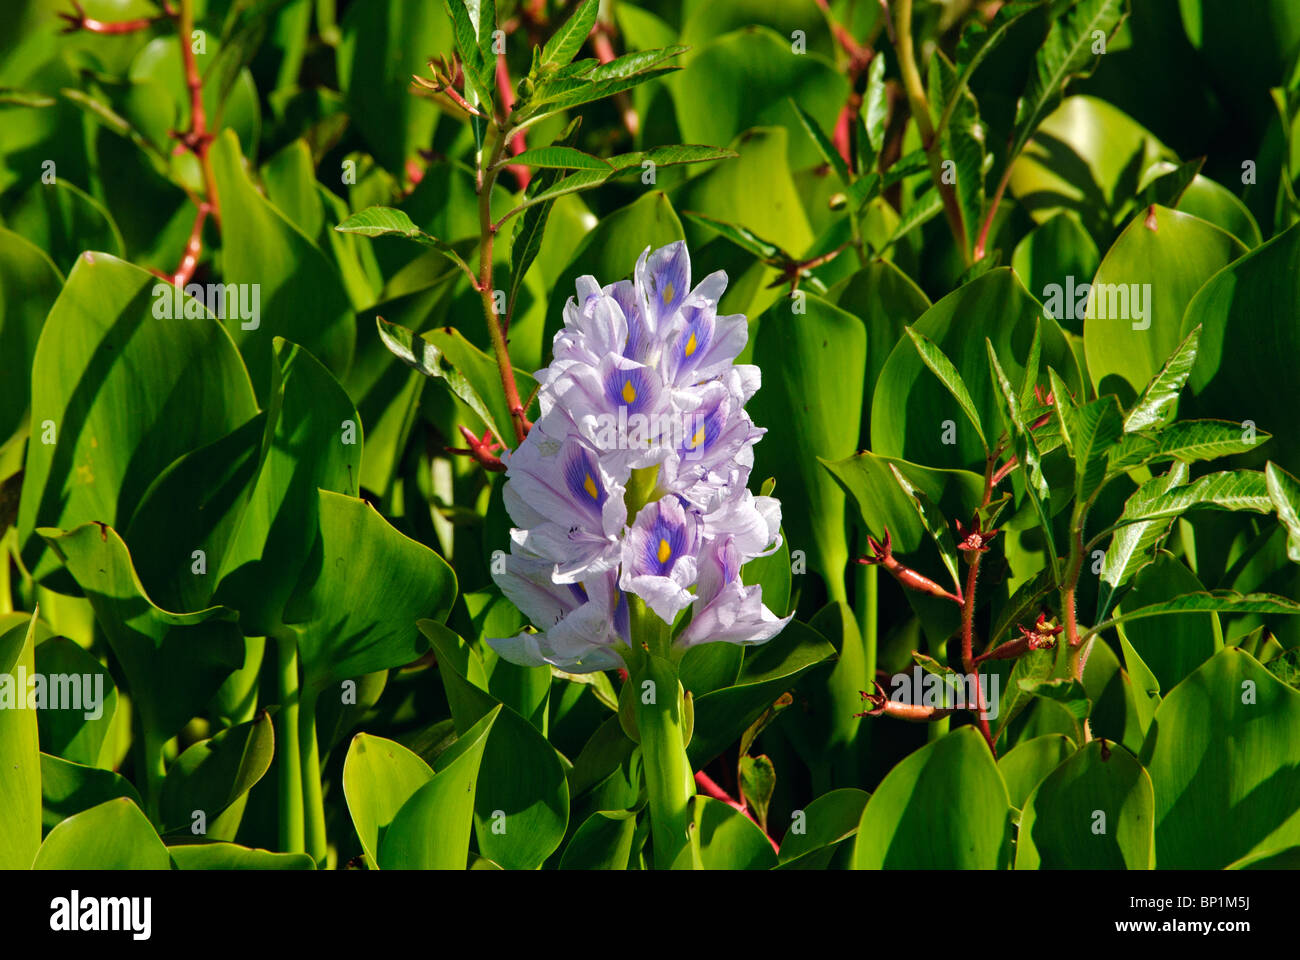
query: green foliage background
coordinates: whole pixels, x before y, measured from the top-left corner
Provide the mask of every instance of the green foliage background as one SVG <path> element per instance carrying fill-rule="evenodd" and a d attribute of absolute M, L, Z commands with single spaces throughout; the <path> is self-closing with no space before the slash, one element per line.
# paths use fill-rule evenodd
<path fill-rule="evenodd" d="M 1286 0 L 1043 0 L 1039 2 L 748 0 L 444 3 L 421 0 L 174 0 L 192 41 L 210 143 L 188 150 L 175 133 L 196 129 L 177 20 L 148 0 L 84 0 L 85 15 L 105 24 L 149 20 L 129 33 L 82 29 L 68 0 L 8 0 L 0 25 L 0 676 L 80 674 L 103 683 L 103 711 L 0 709 L 0 867 L 219 868 L 1112 868 L 1294 866 L 1300 842 L 1300 377 L 1300 7 Z M 750 318 L 744 361 L 761 367 L 755 475 L 783 501 L 785 545 L 744 572 L 790 627 L 761 648 L 704 645 L 681 660 L 699 795 L 691 804 L 692 842 L 674 863 L 655 863 L 641 749 L 617 672 L 580 676 L 502 662 L 484 642 L 525 626 L 489 577 L 493 553 L 509 543 L 499 476 L 458 454 L 463 428 L 514 445 L 493 323 L 471 278 L 485 269 L 507 301 L 509 361 L 526 407 L 576 277 L 624 278 L 643 248 L 686 239 L 696 274 L 729 272 L 722 311 Z M 976 669 L 1002 690 L 998 716 L 966 711 L 904 723 L 865 695 L 914 667 L 939 681 Z M 155 291 L 190 246 L 195 284 L 259 285 L 259 324 L 184 296 L 180 316 L 159 316 Z M 432 58 L 469 102 L 525 124 L 521 158 L 482 179 L 493 128 L 433 89 Z M 1147 292 L 1145 314 L 1104 312 L 1077 292 L 1086 283 Z M 1015 647 L 1039 615 L 1064 629 L 1046 649 Z M 967 549 L 970 529 L 998 532 L 987 554 Z"/>

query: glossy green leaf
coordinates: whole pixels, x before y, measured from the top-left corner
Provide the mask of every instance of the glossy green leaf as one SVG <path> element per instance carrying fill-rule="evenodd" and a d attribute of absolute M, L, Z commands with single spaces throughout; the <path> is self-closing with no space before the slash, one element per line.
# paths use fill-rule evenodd
<path fill-rule="evenodd" d="M 693 868 L 712 870 L 764 870 L 776 866 L 777 856 L 771 844 L 760 828 L 744 814 L 727 804 L 707 796 L 697 796 L 693 799 L 691 827 L 697 838 L 699 863 Z M 694 842 L 682 851 L 673 865 L 672 869 L 688 869 L 693 851 L 696 847 Z"/>
<path fill-rule="evenodd" d="M 1004 869 L 1010 865 L 1010 806 L 1006 786 L 988 747 L 974 727 L 965 726 L 919 749 L 893 768 L 872 795 L 863 812 L 856 841 L 855 864 L 858 869 L 904 868 L 917 869 Z"/>
<path fill-rule="evenodd" d="M 457 728 L 464 735 L 486 715 L 499 711 L 483 752 L 481 773 L 474 802 L 475 831 L 479 852 L 508 869 L 536 869 L 561 845 L 568 824 L 569 789 L 564 770 L 553 748 L 538 729 L 511 708 L 501 707 L 498 701 L 470 679 L 482 669 L 475 652 L 464 646 L 457 636 L 439 623 L 421 620 L 420 629 L 430 641 L 438 659 L 440 673 Z"/>
<path fill-rule="evenodd" d="M 966 384 L 985 436 L 996 437 L 1004 430 L 984 340 L 990 338 L 1003 369 L 1012 382 L 1021 382 L 1035 324 L 1041 319 L 1041 364 L 1055 368 L 1073 394 L 1080 395 L 1081 386 L 1074 358 L 1058 325 L 1043 313 L 1043 309 L 1008 268 L 993 270 L 940 299 L 911 328 L 931 340 L 947 356 Z M 983 469 L 985 456 L 977 433 L 960 425 L 967 422 L 959 404 L 935 378 L 922 375 L 923 363 L 914 346 L 909 342 L 895 345 L 877 381 L 871 415 L 871 440 L 874 453 L 934 466 Z M 944 443 L 945 420 L 956 424 L 956 444 Z"/>
<path fill-rule="evenodd" d="M 40 248 L 17 233 L 0 228 L 0 354 L 6 358 L 6 374 L 0 385 L 0 444 L 4 443 L 20 426 L 31 402 L 32 364 L 41 328 L 61 288 L 61 276 L 52 261 Z"/>
<path fill-rule="evenodd" d="M 854 788 L 840 788 L 817 797 L 805 809 L 794 812 L 791 825 L 780 844 L 779 861 L 784 868 L 797 869 L 816 864 L 823 867 L 829 863 L 836 850 L 855 836 L 865 808 L 871 796 L 865 791 Z"/>
<path fill-rule="evenodd" d="M 19 686 L 18 676 L 32 673 L 35 669 L 33 637 L 36 631 L 37 618 L 33 615 L 26 617 L 4 617 L 0 631 L 0 651 L 4 651 L 5 674 L 0 677 L 0 694 L 5 700 L 5 709 L 0 709 L 0 769 L 5 773 L 0 779 L 0 803 L 6 814 L 0 821 L 0 869 L 27 869 L 41 844 L 41 787 L 37 716 L 35 710 L 28 709 L 26 684 Z"/>
<path fill-rule="evenodd" d="M 1249 854 L 1296 844 L 1300 835 L 1300 815 L 1293 800 L 1300 789 L 1300 769 L 1294 764 L 1294 744 L 1300 735 L 1300 694 L 1277 680 L 1249 655 L 1229 646 L 1168 693 L 1157 710 L 1140 758 L 1154 782 L 1156 863 L 1161 868 L 1221 868 Z"/>
<path fill-rule="evenodd" d="M 1277 514 L 1279 520 L 1287 530 L 1287 556 L 1292 562 L 1300 563 L 1300 481 L 1270 461 L 1266 466 L 1265 475 L 1268 492 Z"/>
<path fill-rule="evenodd" d="M 394 529 L 367 501 L 320 490 L 319 497 L 320 534 L 307 559 L 302 578 L 285 610 L 284 624 L 297 635 L 304 690 L 319 692 L 336 683 L 407 664 L 421 657 L 427 648 L 414 622 L 421 617 L 445 618 L 456 594 L 456 575 L 438 554 Z"/>
<path fill-rule="evenodd" d="M 802 313 L 796 313 L 800 300 L 778 300 L 757 322 L 753 360 L 763 370 L 782 370 L 782 377 L 769 377 L 748 406 L 756 423 L 769 431 L 755 450 L 755 471 L 761 476 L 775 476 L 783 501 L 783 522 L 793 549 L 804 549 L 812 566 L 825 578 L 831 598 L 842 598 L 848 553 L 844 516 L 844 493 L 818 463 L 816 458 L 849 456 L 857 446 L 862 382 L 868 345 L 862 321 L 816 297 L 807 295 Z"/>
<path fill-rule="evenodd" d="M 1202 329 L 1200 347 L 1183 406 L 1182 414 L 1207 415 L 1245 421 L 1274 435 L 1270 457 L 1293 474 L 1300 473 L 1300 435 L 1292 428 L 1294 412 L 1300 404 L 1294 373 L 1295 357 L 1300 355 L 1300 329 L 1295 325 L 1293 305 L 1300 299 L 1300 226 L 1293 227 L 1240 259 L 1209 280 L 1188 305 L 1181 325 L 1184 333 L 1199 325 Z M 1246 349 L 1250 344 L 1268 344 L 1268 349 Z"/>
<path fill-rule="evenodd" d="M 1157 206 L 1139 212 L 1103 258 L 1085 302 L 1084 343 L 1088 368 L 1093 384 L 1102 393 L 1117 387 L 1106 379 L 1113 376 L 1135 395 L 1161 373 L 1185 341 L 1182 322 L 1185 309 L 1199 288 L 1217 271 L 1246 252 L 1245 247 L 1224 231 L 1194 216 Z M 1163 394 L 1172 388 L 1172 383 L 1160 388 Z"/>
<path fill-rule="evenodd" d="M 1118 746 L 1095 740 L 1088 743 L 1043 780 L 1024 804 L 1017 846 L 1016 869 L 1149 869 L 1154 866 L 1154 797 L 1150 776 L 1129 752 Z"/>
<path fill-rule="evenodd" d="M 42 801 L 42 825 L 45 830 L 51 829 L 67 818 L 113 799 L 125 798 L 142 808 L 143 802 L 132 783 L 116 772 L 98 767 L 76 763 L 42 753 L 39 766 Z"/>
<path fill-rule="evenodd" d="M 94 766 L 100 763 L 104 742 L 110 735 L 118 704 L 117 690 L 109 672 L 98 660 L 76 643 L 64 637 L 53 637 L 38 645 L 35 652 L 36 671 L 50 679 L 52 700 L 55 694 L 57 679 L 62 677 L 70 696 L 66 699 L 59 693 L 57 703 L 49 702 L 38 714 L 40 738 L 44 752 L 78 763 Z"/>
<path fill-rule="evenodd" d="M 253 721 L 226 729 L 187 748 L 169 768 L 160 799 L 160 816 L 164 829 L 183 829 L 193 832 L 196 813 L 202 813 L 205 837 L 215 840 L 230 841 L 234 839 L 243 813 L 247 793 L 269 770 L 274 752 L 274 732 L 270 715 L 263 710 Z"/>
<path fill-rule="evenodd" d="M 43 328 L 33 367 L 32 422 L 41 441 L 29 444 L 18 521 L 24 563 L 38 580 L 50 576 L 58 562 L 33 531 L 42 525 L 67 529 L 92 520 L 123 527 L 150 483 L 178 456 L 222 437 L 255 414 L 256 405 L 248 377 L 228 334 L 204 312 L 196 318 L 163 319 L 153 316 L 161 294 L 170 305 L 172 288 L 141 269 L 101 253 L 79 257 Z M 181 401 L 201 384 L 204 401 L 192 406 Z M 186 313 L 198 304 L 185 298 Z"/>
<path fill-rule="evenodd" d="M 497 706 L 461 735 L 454 744 L 439 756 L 434 776 L 408 799 L 394 817 L 379 847 L 378 864 L 382 869 L 466 869 L 472 828 L 476 783 L 488 735 L 496 719 L 504 708 Z"/>
<path fill-rule="evenodd" d="M 97 620 L 128 682 L 133 705 L 155 736 L 166 738 L 174 734 L 202 709 L 226 677 L 244 662 L 244 644 L 235 623 L 236 612 L 218 605 L 190 613 L 172 613 L 153 605 L 136 575 L 127 546 L 111 526 L 90 522 L 67 532 L 45 528 L 38 531 L 66 566 L 88 598 Z"/>
<path fill-rule="evenodd" d="M 596 811 L 582 823 L 566 847 L 560 863 L 560 869 L 593 870 L 618 870 L 627 869 L 636 829 L 636 814 L 630 811 Z"/>
<path fill-rule="evenodd" d="M 998 767 L 1006 783 L 1011 804 L 1015 809 L 1023 809 L 1027 800 L 1041 782 L 1075 752 L 1076 746 L 1070 738 L 1062 734 L 1050 734 L 1023 741 L 999 758 Z"/>
<path fill-rule="evenodd" d="M 241 285 L 240 312 L 226 304 L 224 323 L 244 358 L 259 398 L 265 398 L 270 388 L 274 362 L 273 339 L 278 336 L 305 347 L 333 373 L 342 377 L 351 363 L 356 334 L 351 305 L 331 262 L 312 240 L 263 197 L 245 173 L 238 138 L 229 129 L 213 142 L 210 157 L 222 205 L 222 282 Z M 246 299 L 256 293 L 253 310 Z"/>
<path fill-rule="evenodd" d="M 179 870 L 312 870 L 316 867 L 310 857 L 304 854 L 274 852 L 262 849 L 255 849 L 227 842 L 173 844 L 166 849 Z"/>
<path fill-rule="evenodd" d="M 138 806 L 127 798 L 118 798 L 102 803 L 63 821 L 48 834 L 35 857 L 33 868 L 49 870 L 169 870 L 171 861 L 167 850 Z"/>
<path fill-rule="evenodd" d="M 396 742 L 360 732 L 352 739 L 343 768 L 343 788 L 351 818 L 365 853 L 372 864 L 378 864 L 378 855 L 388 829 L 405 803 L 434 776 L 433 769 L 418 756 Z"/>

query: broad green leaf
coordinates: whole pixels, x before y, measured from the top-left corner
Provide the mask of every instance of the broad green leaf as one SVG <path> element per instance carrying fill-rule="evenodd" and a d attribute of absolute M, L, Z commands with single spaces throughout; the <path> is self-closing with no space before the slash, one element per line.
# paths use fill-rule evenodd
<path fill-rule="evenodd" d="M 201 710 L 229 674 L 243 664 L 244 645 L 235 622 L 237 612 L 219 605 L 190 613 L 172 613 L 154 606 L 136 575 L 127 546 L 112 527 L 101 523 L 87 523 L 66 532 L 47 528 L 37 530 L 68 569 L 90 601 L 97 621 L 126 679 L 133 706 L 153 735 L 166 739 L 177 732 Z"/>
<path fill-rule="evenodd" d="M 1237 260 L 1207 282 L 1187 306 L 1182 325 L 1184 334 L 1199 325 L 1202 329 L 1198 354 L 1181 408 L 1183 415 L 1206 415 L 1250 422 L 1250 426 L 1274 434 L 1271 458 L 1292 474 L 1300 474 L 1300 434 L 1294 428 L 1294 412 L 1300 405 L 1300 388 L 1295 374 L 1295 358 L 1300 355 L 1300 328 L 1294 323 L 1294 304 L 1300 301 L 1300 225 L 1295 226 Z M 1267 349 L 1250 348 L 1267 343 Z"/>
<path fill-rule="evenodd" d="M 794 312 L 801 300 L 779 300 L 757 320 L 753 361 L 763 370 L 781 371 L 781 376 L 769 377 L 749 405 L 755 423 L 769 431 L 755 449 L 755 473 L 775 477 L 784 503 L 783 523 L 793 546 L 807 551 L 811 565 L 825 578 L 831 599 L 842 599 L 848 552 L 844 516 L 844 493 L 823 470 L 816 459 L 848 456 L 857 448 L 862 383 L 867 353 L 866 332 L 860 320 L 811 294 L 803 300 L 804 313 Z"/>
<path fill-rule="evenodd" d="M 1025 803 L 1017 842 L 1016 869 L 1151 869 L 1154 865 L 1154 799 L 1151 777 L 1124 748 L 1095 739 L 1074 754 L 1040 783 Z"/>
<path fill-rule="evenodd" d="M 458 738 L 456 742 L 439 756 L 433 777 L 406 801 L 390 823 L 379 848 L 378 863 L 382 869 L 440 869 L 463 870 L 467 866 L 474 811 L 475 786 L 488 736 L 495 721 L 504 708 L 498 705 Z"/>
<path fill-rule="evenodd" d="M 1159 395 L 1148 399 L 1162 410 L 1175 399 L 1187 372 L 1177 354 L 1186 344 L 1182 324 L 1185 309 L 1199 288 L 1219 270 L 1246 252 L 1246 248 L 1224 231 L 1185 213 L 1156 206 L 1139 211 L 1104 257 L 1085 300 L 1084 345 L 1089 374 L 1099 394 L 1118 389 L 1126 401 L 1156 379 Z"/>
<path fill-rule="evenodd" d="M 251 848 L 227 842 L 185 842 L 167 847 L 168 853 L 179 870 L 315 870 L 315 864 L 308 855 L 295 853 L 283 853 Z"/>
<path fill-rule="evenodd" d="M 61 272 L 70 273 L 78 257 L 86 250 L 100 251 L 115 257 L 123 256 L 125 247 L 121 233 L 109 212 L 95 198 L 67 179 L 61 177 L 52 184 L 37 183 L 6 209 L 6 227 L 41 249 Z"/>
<path fill-rule="evenodd" d="M 0 228 L 0 354 L 6 358 L 6 373 L 0 384 L 0 447 L 20 427 L 31 402 L 33 361 L 41 329 L 62 285 L 60 274 L 49 257 L 42 249 L 11 230 Z"/>
<path fill-rule="evenodd" d="M 360 415 L 339 383 L 307 350 L 277 338 L 268 405 L 269 420 L 260 439 L 258 474 L 228 545 L 195 535 L 193 541 L 209 549 L 209 565 L 219 570 L 220 584 L 213 599 L 239 609 L 242 631 L 251 636 L 282 636 L 286 605 L 301 577 L 318 530 L 317 491 L 322 489 L 341 494 L 355 494 L 360 483 L 363 439 Z M 157 503 L 164 511 L 181 499 L 176 486 L 157 484 L 132 522 L 131 534 L 150 535 L 151 554 L 172 559 L 171 578 L 177 579 L 176 568 L 186 571 L 188 553 L 181 554 L 167 541 L 168 531 L 189 531 L 190 517 L 164 515 L 155 522 L 152 507 Z M 213 496 L 204 512 L 215 513 L 222 496 Z"/>
<path fill-rule="evenodd" d="M 761 127 L 744 132 L 728 144 L 739 156 L 735 161 L 715 165 L 699 176 L 691 179 L 674 195 L 674 201 L 683 209 L 689 209 L 721 221 L 740 225 L 746 230 L 775 244 L 795 255 L 802 254 L 813 242 L 815 237 L 785 157 L 789 134 L 785 128 Z M 696 246 L 704 233 L 692 224 L 687 228 L 687 238 Z"/>
<path fill-rule="evenodd" d="M 0 676 L 0 692 L 5 708 L 0 710 L 0 769 L 5 773 L 0 779 L 0 807 L 6 812 L 0 820 L 0 869 L 13 870 L 28 869 L 41 843 L 41 769 L 38 739 L 38 719 L 35 709 L 28 709 L 26 684 L 19 685 L 18 676 L 32 674 L 35 669 L 33 638 L 37 627 L 37 617 L 33 615 L 24 617 L 9 616 L 0 619 L 0 648 L 6 673 Z M 15 650 L 17 654 L 11 658 L 8 654 Z"/>
<path fill-rule="evenodd" d="M 508 869 L 536 869 L 560 846 L 568 824 L 569 790 L 565 772 L 554 749 L 535 726 L 510 707 L 502 707 L 497 700 L 469 679 L 482 670 L 475 652 L 464 646 L 457 636 L 438 623 L 422 620 L 418 626 L 433 646 L 457 730 L 463 735 L 492 711 L 500 711 L 483 751 L 481 772 L 474 804 L 475 832 L 480 853 Z"/>
<path fill-rule="evenodd" d="M 1020 384 L 1035 326 L 1041 316 L 1041 364 L 1057 369 L 1073 395 L 1082 395 L 1078 368 L 1063 332 L 1008 268 L 994 269 L 943 297 L 911 326 L 914 331 L 927 337 L 948 357 L 966 385 L 985 437 L 996 438 L 1003 430 L 997 385 L 990 377 L 985 338 L 991 339 L 1001 366 L 1012 383 Z M 922 360 L 912 342 L 900 342 L 893 348 L 876 384 L 871 411 L 871 449 L 878 454 L 933 466 L 983 470 L 985 455 L 978 433 L 968 427 L 961 406 L 936 378 L 924 375 Z M 957 444 L 944 443 L 946 422 L 953 421 Z"/>
<path fill-rule="evenodd" d="M 187 748 L 170 767 L 163 785 L 160 800 L 160 818 L 164 830 L 192 831 L 195 824 L 195 813 L 203 813 L 204 835 L 213 840 L 232 841 L 239 826 L 247 799 L 247 793 L 269 770 L 274 752 L 274 731 L 270 716 L 264 709 L 253 721 L 226 729 Z"/>
<path fill-rule="evenodd" d="M 849 91 L 845 76 L 828 57 L 811 50 L 803 55 L 791 55 L 790 31 L 779 33 L 760 25 L 727 33 L 705 33 L 682 70 L 667 81 L 676 109 L 676 118 L 682 139 L 692 143 L 724 144 L 751 128 L 775 124 L 797 132 L 799 121 L 789 101 L 794 100 L 826 129 L 834 123 Z M 782 145 L 788 148 L 788 168 L 798 169 L 818 164 L 820 155 L 815 145 L 800 133 Z M 806 31 L 823 21 L 821 16 L 810 7 L 798 25 Z"/>
<path fill-rule="evenodd" d="M 427 58 L 451 52 L 454 39 L 453 27 L 441 4 L 418 0 L 375 0 L 348 6 L 340 26 L 342 33 L 337 59 L 338 84 L 346 99 L 349 116 L 364 138 L 369 150 L 387 169 L 401 177 L 406 159 L 429 143 L 439 112 L 432 103 L 409 92 L 413 73 L 428 77 Z"/>
<path fill-rule="evenodd" d="M 360 732 L 353 738 L 344 763 L 342 784 L 349 812 L 364 852 L 372 865 L 378 865 L 378 854 L 388 829 L 405 803 L 434 776 L 433 769 L 418 756 L 396 742 Z"/>
<path fill-rule="evenodd" d="M 40 783 L 42 799 L 42 825 L 48 831 L 67 818 L 112 799 L 125 798 L 142 808 L 143 802 L 132 783 L 114 771 L 94 766 L 80 764 L 42 753 L 40 757 Z"/>
<path fill-rule="evenodd" d="M 698 862 L 693 869 L 720 870 L 765 870 L 777 866 L 777 856 L 771 844 L 760 828 L 744 814 L 724 802 L 705 796 L 697 796 L 693 799 L 691 828 L 698 839 Z M 689 869 L 695 842 L 682 849 L 671 869 Z"/>
<path fill-rule="evenodd" d="M 1011 846 L 1010 806 L 1007 789 L 987 745 L 974 727 L 967 725 L 915 751 L 891 770 L 870 798 L 862 814 L 856 842 L 855 863 L 856 869 L 1006 869 L 1009 865 Z"/>
<path fill-rule="evenodd" d="M 123 528 L 150 483 L 183 453 L 223 437 L 256 414 L 256 402 L 247 375 L 228 334 L 205 311 L 195 318 L 158 319 L 153 312 L 164 296 L 171 305 L 173 288 L 140 268 L 103 254 L 89 253 L 79 257 L 45 323 L 32 368 L 32 421 L 36 441 L 28 445 L 18 523 L 24 566 L 40 581 L 56 570 L 57 560 L 34 533 L 36 527 L 70 528 L 92 519 Z M 203 403 L 187 402 L 201 387 Z M 183 298 L 183 306 L 194 309 L 199 304 Z"/>
<path fill-rule="evenodd" d="M 1166 615 L 1156 619 L 1141 619 L 1124 624 L 1126 639 L 1158 681 L 1159 689 L 1170 690 L 1223 647 L 1222 632 L 1215 613 Z M 1153 562 L 1138 573 L 1123 599 L 1122 612 L 1205 592 L 1205 586 L 1183 563 L 1167 552 L 1157 552 Z"/>
<path fill-rule="evenodd" d="M 596 811 L 581 824 L 567 845 L 559 865 L 559 869 L 592 870 L 622 870 L 627 869 L 636 829 L 636 813 L 629 811 Z"/>
<path fill-rule="evenodd" d="M 1026 801 L 1040 783 L 1076 751 L 1076 746 L 1070 738 L 1062 734 L 1050 734 L 1023 741 L 999 758 L 998 767 L 1006 783 L 1011 804 L 1015 809 L 1024 809 Z"/>
<path fill-rule="evenodd" d="M 739 738 L 746 728 L 784 693 L 794 688 L 798 680 L 834 654 L 834 649 L 819 633 L 797 621 L 791 621 L 776 637 L 762 645 L 748 649 L 738 677 L 734 684 L 697 697 L 694 706 L 694 735 L 687 748 L 693 767 L 699 770 Z"/>
<path fill-rule="evenodd" d="M 419 658 L 428 649 L 414 623 L 421 617 L 444 619 L 451 607 L 457 588 L 455 573 L 435 552 L 395 530 L 367 501 L 320 490 L 319 495 L 320 534 L 311 550 L 301 579 L 285 610 L 284 625 L 297 635 L 305 696 L 317 694 L 331 685 L 377 671 L 402 666 Z"/>
<path fill-rule="evenodd" d="M 128 798 L 117 798 L 98 805 L 64 820 L 47 835 L 35 857 L 33 868 L 51 870 L 169 870 L 171 861 L 166 848 L 138 806 Z"/>
<path fill-rule="evenodd" d="M 1096 244 L 1073 213 L 1061 212 L 1036 227 L 1020 240 L 1013 252 L 1011 265 L 1027 288 L 1041 298 L 1047 310 L 1062 327 L 1076 334 L 1083 331 L 1084 312 L 1078 310 L 1071 283 L 1080 285 L 1096 274 L 1101 258 Z"/>
<path fill-rule="evenodd" d="M 1172 517 L 1161 520 L 1145 520 L 1125 525 L 1115 531 L 1107 548 L 1099 577 L 1096 620 L 1102 620 L 1109 611 L 1116 594 L 1122 588 L 1143 568 L 1154 560 L 1156 550 L 1167 535 L 1173 522 Z M 1184 462 L 1176 462 L 1166 473 L 1147 481 L 1131 496 L 1125 507 L 1125 513 L 1131 508 L 1140 513 L 1142 503 L 1164 495 L 1186 481 L 1188 470 Z"/>
<path fill-rule="evenodd" d="M 35 648 L 36 671 L 50 679 L 52 696 L 61 676 L 72 692 L 70 699 L 59 698 L 59 703 L 49 702 L 37 715 L 43 752 L 74 762 L 94 766 L 99 765 L 104 741 L 110 736 L 118 704 L 118 693 L 109 671 L 92 655 L 72 640 L 60 636 L 49 638 Z"/>
<path fill-rule="evenodd" d="M 828 866 L 839 848 L 855 836 L 870 794 L 854 787 L 833 790 L 814 799 L 805 809 L 795 812 L 791 825 L 780 844 L 779 859 L 781 865 L 787 869 L 824 868 Z"/>
<path fill-rule="evenodd" d="M 225 303 L 223 321 L 243 356 L 259 398 L 268 396 L 274 363 L 273 338 L 279 336 L 305 348 L 337 376 L 343 376 L 351 362 L 356 335 L 355 324 L 350 302 L 331 261 L 302 231 L 261 195 L 245 173 L 238 138 L 228 129 L 212 143 L 210 158 L 222 204 L 222 282 L 241 285 L 240 311 Z M 252 310 L 246 298 L 256 292 Z"/>
<path fill-rule="evenodd" d="M 1248 654 L 1229 646 L 1168 693 L 1158 708 L 1140 757 L 1154 784 L 1156 862 L 1161 869 L 1219 869 L 1250 854 L 1300 843 L 1300 815 L 1294 799 L 1300 791 L 1300 768 L 1296 767 L 1294 745 L 1300 736 L 1300 693 L 1280 682 Z"/>

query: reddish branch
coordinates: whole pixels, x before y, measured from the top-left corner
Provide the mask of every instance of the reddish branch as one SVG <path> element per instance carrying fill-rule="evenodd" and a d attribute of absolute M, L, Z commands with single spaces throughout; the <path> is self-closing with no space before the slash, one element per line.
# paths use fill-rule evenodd
<path fill-rule="evenodd" d="M 962 597 L 949 591 L 932 580 L 904 565 L 893 556 L 892 552 L 890 531 L 886 527 L 883 543 L 868 535 L 867 539 L 868 545 L 872 553 L 855 561 L 866 566 L 879 565 L 892 575 L 900 584 L 906 588 L 962 604 Z"/>
<path fill-rule="evenodd" d="M 597 20 L 591 35 L 592 47 L 599 61 L 604 65 L 617 58 L 611 40 L 612 28 L 602 20 Z M 626 91 L 620 91 L 613 96 L 622 117 L 624 126 L 634 139 L 639 132 L 639 117 Z"/>
<path fill-rule="evenodd" d="M 779 846 L 763 826 L 758 821 L 746 804 L 736 801 L 728 793 L 703 771 L 697 771 L 694 776 L 697 788 L 705 794 L 730 806 L 745 815 L 761 829 L 775 851 L 779 852 Z"/>
<path fill-rule="evenodd" d="M 496 451 L 501 450 L 503 446 L 492 439 L 491 430 L 486 430 L 482 440 L 462 424 L 459 428 L 468 445 L 468 448 L 447 448 L 448 453 L 470 456 L 487 470 L 495 472 L 506 472 L 506 467 L 497 455 Z"/>
<path fill-rule="evenodd" d="M 163 1 L 164 14 L 152 17 L 144 17 L 119 21 L 101 21 L 87 16 L 79 0 L 70 0 L 75 13 L 60 12 L 56 14 L 68 24 L 61 32 L 68 33 L 83 31 L 107 35 L 122 35 L 147 29 L 159 21 L 170 18 L 174 19 L 177 15 L 169 2 Z"/>
<path fill-rule="evenodd" d="M 109 22 L 88 18 L 79 0 L 69 0 L 76 14 L 62 13 L 57 14 L 68 23 L 63 32 L 68 33 L 82 30 L 105 35 L 121 35 L 145 29 L 162 20 L 169 19 L 177 23 L 178 35 L 190 105 L 190 123 L 186 132 L 170 131 L 177 141 L 176 152 L 190 151 L 198 158 L 202 170 L 207 198 L 202 200 L 191 193 L 190 197 L 196 206 L 196 217 L 180 263 L 170 276 L 154 270 L 157 275 L 183 287 L 193 276 L 202 252 L 202 231 L 209 213 L 220 228 L 220 210 L 215 178 L 209 158 L 209 149 L 214 136 L 208 130 L 206 113 L 202 98 L 202 82 L 193 48 L 193 0 L 182 0 L 179 10 L 168 0 L 162 2 L 163 14 L 155 17 Z"/>

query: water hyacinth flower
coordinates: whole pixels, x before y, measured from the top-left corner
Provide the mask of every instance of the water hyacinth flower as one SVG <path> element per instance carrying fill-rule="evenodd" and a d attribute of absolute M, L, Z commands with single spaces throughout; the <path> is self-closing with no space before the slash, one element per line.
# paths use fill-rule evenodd
<path fill-rule="evenodd" d="M 718 316 L 717 308 L 728 279 L 722 270 L 709 275 L 692 288 L 689 254 L 683 242 L 642 252 L 631 279 L 601 287 L 594 277 L 581 277 L 564 310 L 564 326 L 554 337 L 552 364 L 537 374 L 541 415 L 519 447 L 502 458 L 507 468 L 504 502 L 514 524 L 510 556 L 493 578 L 538 631 L 488 641 L 508 661 L 526 665 L 552 665 L 576 673 L 625 665 L 634 643 L 635 611 L 645 609 L 664 632 L 683 617 L 673 650 L 709 642 L 760 644 L 774 637 L 791 618 L 779 618 L 762 604 L 761 587 L 741 582 L 742 565 L 779 548 L 780 502 L 753 494 L 747 489 L 755 444 L 763 434 L 743 408 L 761 384 L 758 368 L 734 363 L 748 336 L 744 315 Z"/>

